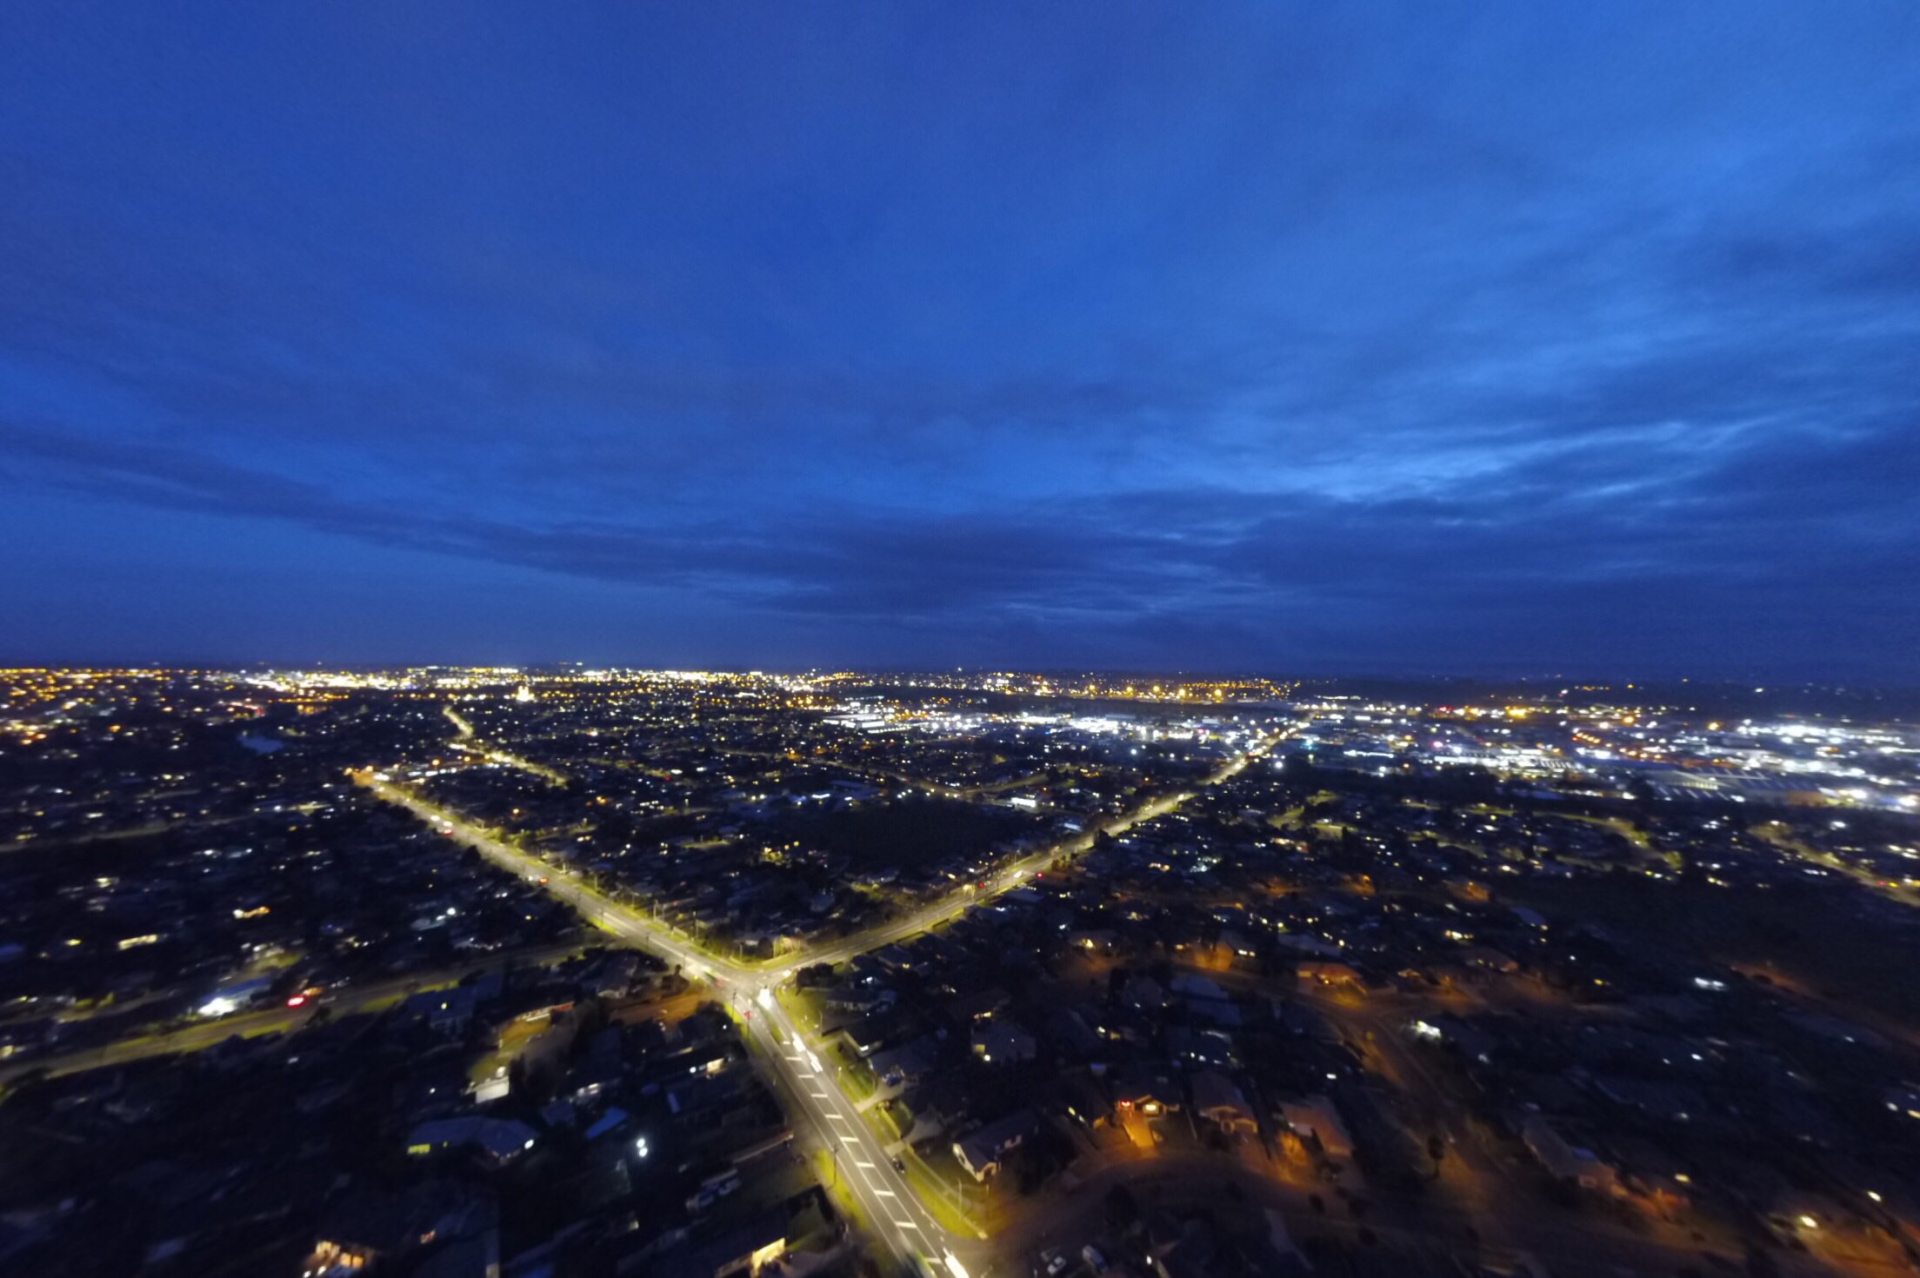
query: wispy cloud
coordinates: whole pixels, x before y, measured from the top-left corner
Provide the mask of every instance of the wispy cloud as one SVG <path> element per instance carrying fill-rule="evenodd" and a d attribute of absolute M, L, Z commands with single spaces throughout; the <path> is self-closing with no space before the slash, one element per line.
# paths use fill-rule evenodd
<path fill-rule="evenodd" d="M 1059 18 L 1022 14 L 1045 60 L 977 14 L 888 15 L 821 43 L 807 26 L 749 37 L 662 15 L 623 15 L 592 45 L 551 26 L 463 33 L 426 67 L 328 15 L 299 14 L 201 33 L 97 27 L 77 41 L 26 26 L 0 63 L 31 104 L 0 129 L 0 482 L 87 513 L 54 530 L 65 563 L 111 554 L 151 521 L 212 516 L 284 545 L 294 575 L 318 535 L 571 584 L 764 627 L 770 661 L 787 635 L 851 659 L 935 651 L 1047 662 L 1701 665 L 1920 678 L 1920 604 L 1894 585 L 1920 567 L 1920 237 L 1920 101 L 1898 49 L 1911 14 L 1750 24 L 1736 53 L 1708 15 L 1659 35 L 1552 12 L 1504 23 L 1436 13 L 1396 20 L 1304 9 L 1293 16 L 1102 14 L 1101 40 L 1057 43 Z M 378 608 L 340 624 L 339 645 L 378 652 Z M 29 555 L 0 584 L 25 598 L 48 584 Z M 902 50 L 938 47 L 938 66 L 902 77 Z M 192 69 L 193 94 L 173 93 L 165 58 Z"/>

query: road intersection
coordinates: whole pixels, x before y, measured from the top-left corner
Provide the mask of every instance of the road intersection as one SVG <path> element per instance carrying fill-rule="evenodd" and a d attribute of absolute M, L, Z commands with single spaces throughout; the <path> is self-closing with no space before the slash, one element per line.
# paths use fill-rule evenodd
<path fill-rule="evenodd" d="M 1264 737 L 1189 787 L 1155 797 L 1089 831 L 1030 854 L 908 916 L 819 947 L 758 964 L 718 956 L 644 911 L 612 898 L 575 871 L 514 847 L 492 832 L 426 800 L 385 773 L 354 771 L 351 778 L 380 798 L 406 810 L 515 875 L 538 885 L 614 937 L 679 966 L 687 976 L 708 982 L 727 1000 L 782 1090 L 805 1119 L 814 1142 L 830 1153 L 877 1237 L 903 1265 L 912 1256 L 932 1270 L 942 1265 L 953 1278 L 985 1273 L 992 1257 L 983 1236 L 965 1236 L 944 1227 L 929 1213 L 836 1080 L 832 1066 L 818 1058 L 771 991 L 802 966 L 846 960 L 949 922 L 975 907 L 1021 885 L 1058 860 L 1091 850 L 1101 832 L 1115 837 L 1178 809 L 1204 790 L 1234 777 L 1298 728 L 1289 728 Z"/>

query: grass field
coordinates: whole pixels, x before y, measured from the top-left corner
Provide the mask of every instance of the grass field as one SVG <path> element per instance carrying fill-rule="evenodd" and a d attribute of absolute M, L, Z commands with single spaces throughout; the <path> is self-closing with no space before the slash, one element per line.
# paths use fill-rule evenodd
<path fill-rule="evenodd" d="M 1013 811 L 934 797 L 916 797 L 862 805 L 837 811 L 795 816 L 792 823 L 794 835 L 828 850 L 845 855 L 862 868 L 909 867 L 928 861 L 985 850 L 997 842 L 1039 828 L 1034 818 Z"/>
<path fill-rule="evenodd" d="M 1810 885 L 1789 889 L 1719 888 L 1706 883 L 1658 882 L 1635 874 L 1560 881 L 1538 879 L 1502 886 L 1503 894 L 1559 917 L 1587 919 L 1604 925 L 1616 935 L 1700 961 L 1775 968 L 1812 994 L 1884 1017 L 1912 1031 L 1920 1031 L 1920 984 L 1904 978 L 1920 960 L 1920 933 L 1849 884 Z"/>

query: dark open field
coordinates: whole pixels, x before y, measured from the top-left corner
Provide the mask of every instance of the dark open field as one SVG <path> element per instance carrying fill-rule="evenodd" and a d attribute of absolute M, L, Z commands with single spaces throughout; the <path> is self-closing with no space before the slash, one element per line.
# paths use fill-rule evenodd
<path fill-rule="evenodd" d="M 1920 915 L 1849 884 L 1811 884 L 1790 889 L 1719 888 L 1705 883 L 1662 883 L 1631 875 L 1557 882 L 1539 879 L 1503 888 L 1503 892 L 1558 919 L 1594 921 L 1625 941 L 1641 940 L 1658 952 L 1773 972 L 1785 983 L 1840 1006 L 1847 1005 L 1920 1033 L 1920 985 L 1908 977 L 1920 961 Z"/>
<path fill-rule="evenodd" d="M 799 814 L 784 823 L 796 837 L 851 858 L 862 868 L 898 867 L 906 870 L 951 856 L 977 852 L 1041 827 L 1035 818 L 1009 810 L 933 797 L 870 802 L 859 807 L 830 812 Z"/>

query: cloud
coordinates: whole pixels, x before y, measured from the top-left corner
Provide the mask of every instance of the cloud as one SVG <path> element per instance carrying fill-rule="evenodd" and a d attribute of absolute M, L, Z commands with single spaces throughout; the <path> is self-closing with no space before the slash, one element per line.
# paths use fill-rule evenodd
<path fill-rule="evenodd" d="M 1910 73 L 1875 23 L 1759 24 L 1730 9 L 1661 34 L 1549 13 L 1518 23 L 1429 14 L 1383 40 L 1378 16 L 1301 13 L 1298 22 L 1136 17 L 1075 43 L 1042 17 L 1044 58 L 962 13 L 762 40 L 636 13 L 610 24 L 593 50 L 548 27 L 462 33 L 428 66 L 322 14 L 230 27 L 192 47 L 193 94 L 166 92 L 148 32 L 96 30 L 93 62 L 43 39 L 0 54 L 34 103 L 0 134 L 0 410 L 0 479 L 94 512 L 44 535 L 82 562 L 143 518 L 212 514 L 287 545 L 294 575 L 314 534 L 463 561 L 746 619 L 824 650 L 1215 664 L 1367 659 L 1396 664 L 1695 661 L 1915 675 L 1920 606 L 1887 587 L 1915 563 L 1920 253 L 1908 212 L 1920 195 Z M 898 41 L 947 55 L 901 76 Z M 7 585 L 30 598 L 35 567 L 19 562 Z M 274 94 L 263 65 L 303 90 Z"/>

